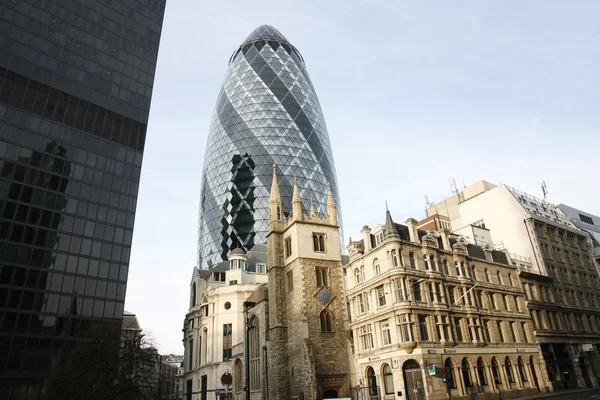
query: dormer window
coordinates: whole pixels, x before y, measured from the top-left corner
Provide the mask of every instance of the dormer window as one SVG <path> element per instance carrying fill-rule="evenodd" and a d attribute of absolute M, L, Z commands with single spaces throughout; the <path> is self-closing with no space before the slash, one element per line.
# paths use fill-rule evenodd
<path fill-rule="evenodd" d="M 213 281 L 218 282 L 225 282 L 226 280 L 226 273 L 224 272 L 217 272 L 213 273 Z"/>
<path fill-rule="evenodd" d="M 486 260 L 494 262 L 493 261 L 493 256 L 491 251 L 486 251 L 488 250 L 484 251 L 486 259 Z"/>
<path fill-rule="evenodd" d="M 259 273 L 266 273 L 266 265 L 263 263 L 257 263 L 256 266 L 256 272 Z"/>
<path fill-rule="evenodd" d="M 323 233 L 313 233 L 313 247 L 315 252 L 324 252 L 326 251 L 325 244 L 326 235 Z"/>

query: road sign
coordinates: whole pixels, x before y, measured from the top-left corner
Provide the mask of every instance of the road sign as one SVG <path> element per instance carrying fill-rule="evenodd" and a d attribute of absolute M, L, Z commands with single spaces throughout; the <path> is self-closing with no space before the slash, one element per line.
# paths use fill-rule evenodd
<path fill-rule="evenodd" d="M 428 365 L 428 367 L 429 375 L 434 375 L 436 374 L 435 365 L 436 364 L 432 364 Z"/>

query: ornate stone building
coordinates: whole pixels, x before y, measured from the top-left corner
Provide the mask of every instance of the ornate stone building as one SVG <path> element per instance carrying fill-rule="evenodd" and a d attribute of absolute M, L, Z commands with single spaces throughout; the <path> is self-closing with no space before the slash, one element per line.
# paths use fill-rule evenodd
<path fill-rule="evenodd" d="M 352 371 L 341 252 L 334 197 L 329 188 L 327 202 L 327 216 L 317 215 L 311 202 L 309 212 L 305 214 L 299 194 L 298 183 L 294 183 L 291 217 L 285 220 L 276 172 L 274 167 L 269 207 L 269 233 L 267 237 L 267 254 L 269 310 L 268 351 L 269 378 L 269 399 L 306 398 L 326 398 L 349 397 Z"/>
<path fill-rule="evenodd" d="M 494 185 L 484 181 L 479 181 L 436 203 L 428 205 L 427 216 L 440 215 L 449 220 L 452 229 L 459 232 L 470 231 L 473 226 L 489 231 L 496 241 L 500 241 L 511 250 L 521 255 L 509 254 L 525 289 L 526 305 L 533 319 L 534 339 L 539 346 L 544 357 L 544 373 L 548 379 L 548 390 L 600 387 L 600 280 L 597 266 L 594 260 L 595 227 L 593 215 L 565 206 L 558 206 L 504 184 Z"/>
<path fill-rule="evenodd" d="M 182 381 L 183 400 L 202 400 L 218 389 L 224 397 L 235 392 L 236 388 L 233 381 L 234 357 L 234 348 L 238 345 L 243 345 L 245 338 L 245 318 L 243 304 L 247 298 L 267 283 L 266 265 L 266 245 L 256 245 L 246 255 L 242 249 L 235 249 L 230 252 L 228 261 L 220 263 L 210 270 L 200 270 L 195 267 L 190 285 L 190 307 L 184 321 L 183 333 L 184 355 Z"/>
<path fill-rule="evenodd" d="M 347 245 L 351 261 L 345 266 L 347 295 L 350 312 L 358 388 L 353 389 L 355 397 L 368 392 L 369 398 L 392 399 L 402 395 L 409 400 L 459 398 L 477 394 L 479 398 L 496 398 L 499 391 L 504 398 L 516 398 L 536 393 L 547 385 L 544 370 L 540 364 L 542 356 L 533 339 L 532 323 L 526 307 L 524 289 L 506 251 L 497 250 L 488 245 L 478 246 L 445 229 L 423 231 L 417 229 L 417 221 L 409 218 L 405 225 L 395 224 L 388 210 L 385 225 L 362 228 L 363 239 Z"/>

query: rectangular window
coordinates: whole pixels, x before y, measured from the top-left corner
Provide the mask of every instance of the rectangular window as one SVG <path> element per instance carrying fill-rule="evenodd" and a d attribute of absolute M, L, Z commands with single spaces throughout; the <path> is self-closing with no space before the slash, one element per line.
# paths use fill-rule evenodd
<path fill-rule="evenodd" d="M 491 342 L 490 328 L 489 323 L 490 325 L 490 321 L 488 320 L 483 320 L 484 332 L 484 337 L 486 342 L 489 343 Z"/>
<path fill-rule="evenodd" d="M 391 339 L 390 326 L 389 321 L 388 321 L 381 322 L 382 341 L 384 346 L 390 345 L 391 343 Z"/>
<path fill-rule="evenodd" d="M 292 254 L 292 242 L 290 237 L 289 237 L 285 239 L 285 254 L 286 258 L 290 257 Z"/>
<path fill-rule="evenodd" d="M 505 310 L 507 311 L 511 311 L 508 304 L 508 300 L 507 295 L 502 295 L 503 305 Z"/>
<path fill-rule="evenodd" d="M 413 293 L 413 297 L 414 301 L 418 301 L 418 302 L 422 301 L 421 288 L 421 283 L 418 281 L 412 281 L 412 285 L 411 283 Z"/>
<path fill-rule="evenodd" d="M 454 324 L 455 332 L 456 342 L 463 342 L 462 326 L 461 325 L 462 318 L 454 318 Z"/>
<path fill-rule="evenodd" d="M 498 343 L 505 343 L 505 340 L 503 330 L 503 326 L 502 321 L 497 321 L 497 325 L 498 335 L 499 338 Z"/>
<path fill-rule="evenodd" d="M 362 293 L 357 296 L 358 301 L 359 311 L 361 314 L 365 312 L 366 311 L 364 301 L 363 295 Z"/>
<path fill-rule="evenodd" d="M 293 271 L 290 271 L 286 274 L 287 278 L 287 288 L 288 292 L 293 290 Z"/>
<path fill-rule="evenodd" d="M 496 304 L 495 297 L 494 293 L 488 293 L 488 297 L 489 303 L 491 307 L 491 309 L 496 310 L 497 310 L 497 306 Z"/>
<path fill-rule="evenodd" d="M 188 366 L 188 370 L 192 370 L 193 368 L 193 339 L 190 339 L 189 342 L 189 350 L 188 354 L 189 354 Z"/>
<path fill-rule="evenodd" d="M 456 301 L 455 294 L 455 287 L 453 286 L 448 286 L 448 290 L 449 300 L 451 306 L 455 305 Z"/>
<path fill-rule="evenodd" d="M 399 314 L 398 317 L 398 321 L 400 332 L 400 338 L 401 342 L 412 342 L 412 331 L 410 323 L 410 314 Z"/>
<path fill-rule="evenodd" d="M 431 282 L 427 284 L 429 292 L 429 300 L 432 304 L 435 300 L 434 293 L 434 283 L 431 283 Z"/>
<path fill-rule="evenodd" d="M 425 315 L 418 315 L 418 322 L 420 337 L 422 342 L 426 342 L 429 341 L 429 335 L 427 327 L 427 316 Z"/>
<path fill-rule="evenodd" d="M 238 281 L 236 280 L 231 280 L 230 282 L 229 280 L 229 285 L 237 285 L 238 283 Z"/>
<path fill-rule="evenodd" d="M 396 302 L 400 301 L 405 300 L 402 289 L 402 282 L 401 278 L 396 278 L 394 279 L 393 280 L 393 284 Z"/>
<path fill-rule="evenodd" d="M 386 304 L 386 300 L 384 287 L 385 286 L 381 285 L 376 288 L 378 301 L 378 306 L 381 307 L 385 306 Z"/>
<path fill-rule="evenodd" d="M 444 302 L 443 293 L 443 285 L 440 283 L 436 283 L 436 289 L 437 289 L 435 294 L 436 296 L 436 301 L 440 303 L 442 303 Z"/>
<path fill-rule="evenodd" d="M 261 263 L 257 263 L 259 264 L 256 264 L 256 272 L 259 273 L 266 273 L 266 265 Z"/>
<path fill-rule="evenodd" d="M 363 349 L 364 351 L 368 351 L 374 347 L 372 333 L 371 328 L 371 324 L 361 327 L 361 338 Z"/>
<path fill-rule="evenodd" d="M 511 322 L 509 323 L 514 343 L 519 343 L 521 342 L 519 336 L 518 336 L 516 327 L 514 322 Z"/>
<path fill-rule="evenodd" d="M 232 357 L 232 324 L 224 324 L 223 327 L 223 361 L 231 361 Z"/>

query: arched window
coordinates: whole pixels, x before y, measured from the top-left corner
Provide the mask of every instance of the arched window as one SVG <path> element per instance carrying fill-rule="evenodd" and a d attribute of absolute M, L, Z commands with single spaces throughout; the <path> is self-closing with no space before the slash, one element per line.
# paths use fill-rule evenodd
<path fill-rule="evenodd" d="M 509 272 L 508 276 L 509 284 L 510 286 L 514 286 L 513 283 L 512 275 Z"/>
<path fill-rule="evenodd" d="M 250 329 L 249 336 L 250 370 L 250 390 L 260 390 L 261 373 L 260 366 L 260 359 L 259 322 L 257 317 L 253 316 L 250 322 L 248 329 Z"/>
<path fill-rule="evenodd" d="M 373 267 L 374 275 L 377 276 L 381 273 L 380 269 L 380 265 L 378 259 L 375 259 L 373 262 Z"/>
<path fill-rule="evenodd" d="M 410 266 L 412 269 L 416 269 L 414 254 L 413 252 L 410 252 L 409 255 Z"/>
<path fill-rule="evenodd" d="M 429 262 L 427 256 L 428 255 L 425 255 L 423 256 L 425 268 L 426 270 L 430 270 L 431 268 L 429 264 Z"/>
<path fill-rule="evenodd" d="M 326 251 L 325 246 L 325 241 L 324 243 L 325 238 L 325 234 L 321 233 L 313 233 L 313 250 L 316 252 L 324 252 Z"/>
<path fill-rule="evenodd" d="M 478 358 L 477 363 L 477 371 L 479 379 L 480 382 L 482 386 L 487 386 L 487 381 L 486 377 L 484 364 L 481 358 Z"/>
<path fill-rule="evenodd" d="M 394 388 L 394 383 L 392 371 L 389 365 L 390 364 L 384 364 L 383 369 L 383 377 L 385 393 L 388 394 L 393 394 L 395 393 Z"/>
<path fill-rule="evenodd" d="M 320 314 L 320 320 L 321 332 L 333 332 L 333 315 L 330 311 L 326 310 L 322 310 Z"/>
<path fill-rule="evenodd" d="M 514 377 L 512 371 L 512 366 L 509 357 L 506 357 L 505 360 L 505 367 L 507 378 L 510 384 L 515 382 Z"/>
<path fill-rule="evenodd" d="M 502 382 L 500 377 L 498 365 L 496 360 L 494 356 L 491 361 L 492 373 L 493 378 L 495 383 L 497 384 L 501 384 Z"/>
<path fill-rule="evenodd" d="M 369 395 L 373 396 L 377 396 L 378 395 L 377 386 L 377 379 L 374 371 L 372 367 L 368 367 L 367 372 L 367 380 L 369 388 Z"/>
<path fill-rule="evenodd" d="M 449 389 L 455 389 L 456 387 L 454 377 L 454 370 L 452 362 L 450 358 L 447 358 L 445 361 L 444 366 L 446 370 L 447 381 L 447 385 Z"/>
<path fill-rule="evenodd" d="M 430 266 L 433 271 L 436 271 L 437 269 L 435 264 L 435 260 L 433 255 L 430 255 Z"/>
<path fill-rule="evenodd" d="M 461 368 L 463 379 L 463 381 L 465 385 L 465 387 L 471 387 L 473 386 L 470 374 L 470 369 L 469 364 L 466 358 L 463 358 L 462 362 L 461 363 Z"/>
<path fill-rule="evenodd" d="M 455 269 L 456 275 L 454 275 L 459 277 L 462 276 L 459 263 L 457 262 L 455 262 Z"/>
<path fill-rule="evenodd" d="M 484 270 L 486 282 L 489 282 L 490 280 L 489 276 L 489 272 L 487 268 Z"/>
<path fill-rule="evenodd" d="M 361 282 L 361 277 L 359 268 L 356 268 L 355 271 L 355 283 L 358 284 Z"/>
<path fill-rule="evenodd" d="M 192 307 L 196 305 L 196 292 L 197 292 L 196 288 L 196 284 L 195 281 L 192 285 L 191 292 L 191 305 Z"/>
<path fill-rule="evenodd" d="M 366 280 L 365 269 L 364 271 L 364 266 L 362 266 L 360 267 L 361 275 L 361 281 L 365 282 L 364 281 Z"/>
<path fill-rule="evenodd" d="M 448 264 L 447 260 L 445 258 L 443 261 L 443 267 L 444 273 L 445 275 L 449 275 Z"/>
<path fill-rule="evenodd" d="M 501 274 L 499 270 L 497 273 L 497 276 L 498 284 L 502 284 Z"/>
<path fill-rule="evenodd" d="M 242 384 L 243 376 L 243 368 L 242 363 L 240 359 L 236 359 L 234 367 L 234 388 L 235 392 L 241 392 L 243 388 Z"/>
<path fill-rule="evenodd" d="M 398 267 L 398 259 L 397 255 L 396 250 L 392 250 L 391 252 L 392 264 L 394 267 Z"/>
<path fill-rule="evenodd" d="M 524 363 L 521 357 L 519 357 L 518 360 L 518 367 L 520 378 L 522 382 L 527 382 L 527 375 L 526 375 Z"/>

